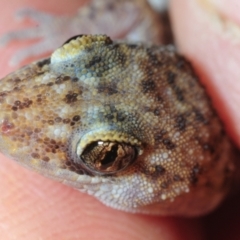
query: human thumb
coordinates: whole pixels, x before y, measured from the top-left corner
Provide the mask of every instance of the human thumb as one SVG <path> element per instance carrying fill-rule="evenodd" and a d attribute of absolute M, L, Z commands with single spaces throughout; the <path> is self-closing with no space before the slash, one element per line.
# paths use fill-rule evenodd
<path fill-rule="evenodd" d="M 175 39 L 179 51 L 187 57 L 192 63 L 202 82 L 206 87 L 215 107 L 223 120 L 227 130 L 230 135 L 240 147 L 240 113 L 239 109 L 240 105 L 240 69 L 239 65 L 240 61 L 240 2 L 236 0 L 171 0 L 170 4 L 171 12 L 171 17 Z"/>

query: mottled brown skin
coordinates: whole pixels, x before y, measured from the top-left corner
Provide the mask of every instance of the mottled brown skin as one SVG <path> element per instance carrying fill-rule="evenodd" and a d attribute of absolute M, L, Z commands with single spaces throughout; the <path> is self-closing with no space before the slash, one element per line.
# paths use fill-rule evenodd
<path fill-rule="evenodd" d="M 54 52 L 52 57 L 29 65 L 5 77 L 0 83 L 0 150 L 16 161 L 44 175 L 58 180 L 95 196 L 106 205 L 125 211 L 167 215 L 178 215 L 191 216 L 203 214 L 213 209 L 226 196 L 235 172 L 234 149 L 224 132 L 223 127 L 210 102 L 188 62 L 176 53 L 173 47 L 160 47 L 147 45 L 116 42 L 105 36 L 100 35 L 92 36 L 78 37 Z M 93 157 L 100 152 L 102 161 Z M 115 165 L 117 157 L 119 162 Z"/>

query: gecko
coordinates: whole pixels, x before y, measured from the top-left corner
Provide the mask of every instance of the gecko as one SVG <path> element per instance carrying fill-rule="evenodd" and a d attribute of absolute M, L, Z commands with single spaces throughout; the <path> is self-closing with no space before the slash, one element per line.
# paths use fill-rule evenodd
<path fill-rule="evenodd" d="M 4 77 L 0 82 L 0 151 L 24 166 L 36 171 L 45 176 L 54 179 L 95 197 L 107 206 L 128 212 L 164 215 L 195 216 L 207 213 L 216 207 L 228 193 L 236 174 L 235 149 L 225 132 L 223 125 L 212 106 L 211 102 L 189 62 L 182 56 L 178 54 L 174 46 L 161 46 L 151 43 L 141 43 L 122 40 L 112 40 L 109 36 L 100 34 L 95 35 L 83 34 L 71 39 L 54 51 L 50 57 L 32 63 Z"/>

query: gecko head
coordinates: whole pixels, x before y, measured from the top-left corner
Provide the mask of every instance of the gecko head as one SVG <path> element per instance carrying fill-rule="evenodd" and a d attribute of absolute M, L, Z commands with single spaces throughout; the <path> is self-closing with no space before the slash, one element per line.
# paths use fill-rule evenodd
<path fill-rule="evenodd" d="M 108 206 L 127 211 L 174 215 L 196 215 L 205 213 L 212 209 L 222 200 L 226 193 L 234 172 L 234 159 L 231 154 L 233 149 L 223 130 L 221 122 L 212 108 L 209 100 L 188 63 L 181 57 L 168 48 L 113 42 L 107 36 L 83 36 L 69 42 L 54 52 L 51 58 L 31 64 L 7 76 L 0 81 L 0 150 L 20 163 L 41 173 L 93 195 Z"/>

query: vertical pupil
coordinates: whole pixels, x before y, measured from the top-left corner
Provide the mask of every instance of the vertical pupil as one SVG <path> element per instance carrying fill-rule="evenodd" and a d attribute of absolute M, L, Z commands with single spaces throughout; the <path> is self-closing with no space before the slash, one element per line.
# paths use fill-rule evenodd
<path fill-rule="evenodd" d="M 110 174 L 121 171 L 130 165 L 136 159 L 137 155 L 137 151 L 135 147 L 130 145 L 126 143 L 123 143 L 107 141 L 98 140 L 98 141 L 93 142 L 86 146 L 82 153 L 79 157 L 80 157 L 81 164 L 84 164 L 84 167 L 95 174 Z"/>
<path fill-rule="evenodd" d="M 117 152 L 118 148 L 117 144 L 114 144 L 111 148 L 111 150 L 107 152 L 105 156 L 102 161 L 101 160 L 102 165 L 108 165 L 115 161 L 115 160 L 117 157 Z"/>

